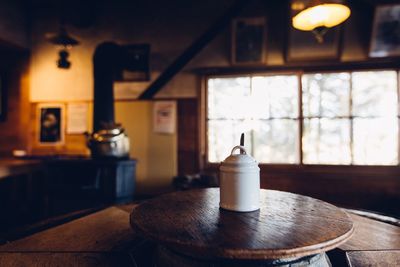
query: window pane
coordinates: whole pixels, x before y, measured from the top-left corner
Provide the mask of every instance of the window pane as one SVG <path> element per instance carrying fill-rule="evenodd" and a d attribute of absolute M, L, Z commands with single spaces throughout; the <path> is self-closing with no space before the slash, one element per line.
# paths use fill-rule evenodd
<path fill-rule="evenodd" d="M 208 120 L 208 162 L 220 162 L 230 155 L 230 153 L 233 147 L 240 144 L 240 137 L 241 133 L 245 133 L 245 146 L 248 153 L 252 154 L 251 147 L 251 143 L 252 143 L 250 131 L 251 125 L 245 121 L 229 120 Z"/>
<path fill-rule="evenodd" d="M 272 76 L 252 77 L 252 92 L 253 100 L 251 108 L 253 109 L 253 118 L 297 118 L 298 116 L 298 78 L 294 75 L 282 75 L 278 76 Z"/>
<path fill-rule="evenodd" d="M 259 163 L 299 163 L 298 142 L 298 120 L 282 119 L 273 119 L 275 120 L 264 121 L 259 120 L 255 128 L 254 137 L 254 156 Z"/>
<path fill-rule="evenodd" d="M 217 78 L 208 80 L 208 118 L 212 119 L 223 118 L 241 119 L 249 117 L 249 110 L 248 106 L 250 105 L 250 77 L 238 77 L 236 78 Z"/>
<path fill-rule="evenodd" d="M 395 165 L 398 161 L 398 127 L 397 118 L 383 119 L 369 119 L 355 118 L 353 125 L 353 138 L 354 136 L 353 146 L 354 164 L 365 165 Z"/>
<path fill-rule="evenodd" d="M 352 78 L 353 116 L 397 116 L 397 76 L 395 71 L 369 71 L 367 72 L 353 72 Z"/>
<path fill-rule="evenodd" d="M 321 119 L 304 119 L 303 150 L 303 162 L 307 164 L 351 164 L 350 145 L 350 121 L 347 119 L 328 119 L 325 118 Z"/>
<path fill-rule="evenodd" d="M 318 74 L 306 74 L 302 76 L 302 88 L 303 94 L 302 98 L 303 106 L 303 117 L 327 117 L 348 116 L 349 114 L 350 75 L 347 73 L 334 73 L 322 74 L 316 73 Z"/>

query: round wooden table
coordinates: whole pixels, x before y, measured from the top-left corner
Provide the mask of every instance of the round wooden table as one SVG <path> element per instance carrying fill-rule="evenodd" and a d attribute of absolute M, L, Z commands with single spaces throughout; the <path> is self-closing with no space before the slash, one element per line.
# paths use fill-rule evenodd
<path fill-rule="evenodd" d="M 162 245 L 159 255 L 165 260 L 176 262 L 183 266 L 183 262 L 189 261 L 185 257 L 208 262 L 233 261 L 239 261 L 253 262 L 263 262 L 263 266 L 272 266 L 281 265 L 285 262 L 294 262 L 305 259 L 309 262 L 324 258 L 324 252 L 332 249 L 347 241 L 351 237 L 353 230 L 353 224 L 349 216 L 342 210 L 335 206 L 319 200 L 304 196 L 286 192 L 270 190 L 261 190 L 261 210 L 250 212 L 236 212 L 219 209 L 219 188 L 211 188 L 171 193 L 146 201 L 134 208 L 131 214 L 130 219 L 132 228 L 144 236 L 153 240 Z M 314 266 L 325 266 L 319 263 Z M 177 261 L 176 257 L 183 258 Z"/>

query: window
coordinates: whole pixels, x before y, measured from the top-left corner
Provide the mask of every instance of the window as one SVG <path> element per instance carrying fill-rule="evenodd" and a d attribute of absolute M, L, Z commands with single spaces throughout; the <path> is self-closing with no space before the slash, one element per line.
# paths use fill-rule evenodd
<path fill-rule="evenodd" d="M 363 71 L 328 73 L 317 73 L 274 75 L 252 75 L 236 77 L 216 77 L 207 79 L 207 110 L 206 117 L 208 162 L 219 162 L 225 159 L 233 146 L 239 143 L 240 134 L 245 132 L 246 138 L 245 147 L 260 163 L 279 164 L 329 164 L 352 165 L 398 165 L 398 159 L 398 72 L 393 70 L 383 71 Z"/>

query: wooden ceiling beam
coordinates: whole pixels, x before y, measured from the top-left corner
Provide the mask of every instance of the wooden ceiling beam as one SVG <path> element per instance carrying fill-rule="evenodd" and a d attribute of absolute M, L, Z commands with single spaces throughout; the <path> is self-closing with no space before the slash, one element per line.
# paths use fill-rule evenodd
<path fill-rule="evenodd" d="M 181 54 L 181 55 L 177 57 L 171 65 L 166 68 L 164 72 L 153 82 L 149 86 L 139 97 L 138 99 L 143 100 L 151 99 L 155 94 L 161 90 L 163 86 L 167 83 L 193 58 L 211 41 L 230 23 L 231 19 L 238 15 L 252 0 L 236 0 L 234 4 L 216 21 Z"/>

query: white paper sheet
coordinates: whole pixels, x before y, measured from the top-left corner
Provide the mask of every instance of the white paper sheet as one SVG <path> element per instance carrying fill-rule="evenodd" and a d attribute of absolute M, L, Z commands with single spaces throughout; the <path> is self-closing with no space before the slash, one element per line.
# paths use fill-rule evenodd
<path fill-rule="evenodd" d="M 86 103 L 71 103 L 68 105 L 67 112 L 67 134 L 79 134 L 83 133 L 88 130 L 88 104 Z"/>
<path fill-rule="evenodd" d="M 176 116 L 176 103 L 173 101 L 156 101 L 155 103 L 154 101 L 153 112 L 153 128 L 155 133 L 173 134 L 175 132 Z"/>

